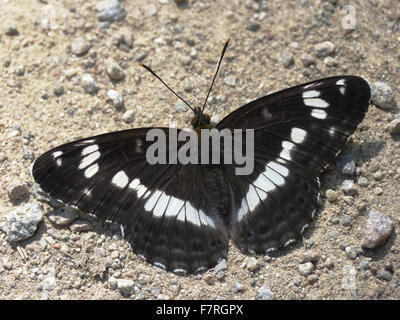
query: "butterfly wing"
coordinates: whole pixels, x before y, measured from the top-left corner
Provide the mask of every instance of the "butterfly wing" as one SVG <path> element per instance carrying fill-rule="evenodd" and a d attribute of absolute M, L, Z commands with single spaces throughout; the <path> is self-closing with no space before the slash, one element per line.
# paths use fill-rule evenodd
<path fill-rule="evenodd" d="M 51 196 L 88 213 L 93 214 L 103 221 L 111 220 L 121 225 L 126 239 L 134 251 L 156 266 L 181 274 L 197 272 L 214 266 L 220 258 L 226 257 L 228 238 L 226 229 L 220 217 L 220 212 L 232 209 L 218 207 L 211 197 L 212 193 L 207 190 L 215 179 L 210 171 L 196 165 L 164 164 L 151 165 L 146 159 L 146 151 L 152 142 L 145 139 L 149 129 L 133 129 L 131 130 L 115 132 L 67 143 L 43 154 L 32 164 L 32 175 L 41 188 Z M 170 131 L 161 127 L 167 137 Z"/>
<path fill-rule="evenodd" d="M 232 227 L 232 237 L 239 247 L 246 250 L 260 252 L 267 252 L 291 243 L 308 225 L 315 212 L 319 196 L 319 174 L 333 161 L 357 126 L 363 119 L 368 109 L 371 96 L 369 84 L 362 78 L 351 76 L 342 76 L 322 79 L 297 86 L 266 96 L 243 106 L 230 114 L 216 126 L 220 129 L 229 128 L 254 129 L 254 145 L 255 171 L 250 176 L 235 176 L 233 172 L 229 173 L 230 184 L 235 196 L 235 208 L 231 223 Z"/>

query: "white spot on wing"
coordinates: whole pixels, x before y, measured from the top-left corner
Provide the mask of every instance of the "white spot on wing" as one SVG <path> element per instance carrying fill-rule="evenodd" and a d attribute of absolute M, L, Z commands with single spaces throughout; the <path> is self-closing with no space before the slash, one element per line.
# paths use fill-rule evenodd
<path fill-rule="evenodd" d="M 151 195 L 149 199 L 147 201 L 144 207 L 145 210 L 149 212 L 151 212 L 153 209 L 162 193 L 161 191 L 157 190 L 155 190 Z"/>
<path fill-rule="evenodd" d="M 62 155 L 64 153 L 61 151 L 55 151 L 54 153 L 53 151 L 52 157 L 53 155 L 53 159 L 55 159 Z"/>
<path fill-rule="evenodd" d="M 140 198 L 146 193 L 148 189 L 143 185 L 141 184 L 139 179 L 137 178 L 135 178 L 129 185 L 129 187 L 137 192 L 137 197 Z M 146 198 L 145 196 L 144 198 Z"/>
<path fill-rule="evenodd" d="M 79 165 L 78 169 L 82 169 L 87 167 L 97 160 L 100 156 L 100 152 L 97 151 L 90 154 L 83 158 Z"/>
<path fill-rule="evenodd" d="M 156 205 L 153 210 L 153 215 L 158 217 L 162 217 L 166 211 L 167 206 L 169 201 L 171 197 L 167 195 L 163 192 L 159 198 Z"/>
<path fill-rule="evenodd" d="M 295 242 L 295 239 L 288 239 L 290 240 L 286 241 L 284 245 L 285 247 L 294 242 Z"/>
<path fill-rule="evenodd" d="M 98 172 L 99 168 L 98 164 L 94 164 L 92 165 L 85 170 L 84 174 L 86 178 L 90 178 L 92 177 Z"/>
<path fill-rule="evenodd" d="M 277 172 L 281 175 L 285 177 L 287 177 L 289 173 L 289 170 L 284 166 L 273 161 L 270 162 L 266 165 L 271 168 Z"/>
<path fill-rule="evenodd" d="M 318 98 L 309 98 L 311 99 L 306 99 L 304 100 L 304 104 L 311 107 L 324 108 L 325 108 L 329 107 L 329 103 L 322 99 Z"/>
<path fill-rule="evenodd" d="M 253 183 L 253 185 L 266 192 L 268 192 L 276 189 L 276 187 L 265 175 L 265 171 L 264 174 L 262 172 Z"/>
<path fill-rule="evenodd" d="M 123 188 L 129 183 L 129 179 L 125 172 L 121 170 L 122 171 L 117 172 L 112 179 L 112 181 L 111 182 L 116 186 L 122 189 Z"/>
<path fill-rule="evenodd" d="M 291 131 L 291 139 L 296 143 L 302 143 L 304 140 L 307 134 L 305 130 L 298 128 L 293 128 Z"/>
<path fill-rule="evenodd" d="M 244 216 L 249 212 L 249 209 L 245 198 L 243 198 L 241 203 L 241 207 L 239 209 L 237 213 L 237 221 L 241 221 Z"/>
<path fill-rule="evenodd" d="M 327 115 L 327 113 L 323 110 L 317 109 L 313 109 L 311 113 L 311 117 L 312 116 L 315 118 L 322 119 L 326 119 Z"/>
<path fill-rule="evenodd" d="M 246 197 L 250 212 L 251 211 L 253 211 L 257 206 L 260 202 L 260 200 L 256 191 L 253 185 L 249 185 L 249 190 L 246 195 Z"/>
<path fill-rule="evenodd" d="M 88 146 L 83 149 L 81 153 L 83 155 L 87 155 L 96 151 L 98 151 L 98 149 L 99 149 L 97 144 L 89 146 Z"/>
<path fill-rule="evenodd" d="M 340 85 L 345 86 L 345 79 L 341 79 L 337 81 L 336 84 L 336 85 Z"/>
<path fill-rule="evenodd" d="M 320 91 L 315 90 L 311 90 L 309 91 L 304 91 L 302 95 L 303 99 L 311 98 L 315 98 L 320 96 Z"/>
<path fill-rule="evenodd" d="M 282 147 L 283 149 L 280 154 L 279 157 L 286 160 L 291 160 L 291 151 L 294 147 L 295 146 L 292 142 L 288 141 L 283 141 L 282 143 Z M 281 159 L 277 159 L 277 161 L 279 160 Z"/>

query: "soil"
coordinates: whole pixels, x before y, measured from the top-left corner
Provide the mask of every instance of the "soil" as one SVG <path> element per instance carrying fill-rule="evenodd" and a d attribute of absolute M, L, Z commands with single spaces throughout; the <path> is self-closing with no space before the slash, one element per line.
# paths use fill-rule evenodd
<path fill-rule="evenodd" d="M 127 13 L 125 18 L 105 28 L 98 21 L 95 1 L 42 1 L 2 0 L 0 8 L 0 151 L 0 218 L 19 205 L 38 202 L 31 194 L 18 202 L 10 201 L 6 189 L 13 182 L 26 183 L 31 191 L 34 183 L 30 175 L 30 166 L 34 158 L 57 145 L 80 138 L 113 131 L 146 126 L 188 126 L 191 115 L 161 83 L 137 64 L 142 62 L 148 65 L 171 86 L 195 106 L 202 104 L 225 41 L 230 37 L 231 41 L 209 101 L 208 111 L 216 121 L 245 103 L 270 93 L 314 79 L 343 74 L 355 74 L 373 82 L 382 81 L 389 83 L 398 97 L 400 62 L 400 7 L 397 1 L 375 0 L 353 2 L 356 22 L 354 30 L 343 30 L 344 7 L 348 1 L 289 1 L 191 0 L 178 5 L 174 0 L 120 1 Z M 400 299 L 399 183 L 400 179 L 399 136 L 388 132 L 388 123 L 397 117 L 397 108 L 383 110 L 371 106 L 365 119 L 351 138 L 344 152 L 355 150 L 356 175 L 347 177 L 334 165 L 322 178 L 323 203 L 313 223 L 300 240 L 275 255 L 248 257 L 231 244 L 226 271 L 183 277 L 152 267 L 132 252 L 117 230 L 94 222 L 92 231 L 74 232 L 68 227 L 57 226 L 45 216 L 34 236 L 17 244 L 7 243 L 5 233 L 0 232 L 0 299 L 256 299 L 260 297 L 260 288 L 267 288 L 274 299 Z M 394 229 L 386 244 L 369 250 L 361 248 L 362 231 L 370 211 L 378 211 L 392 218 Z M 104 68 L 109 57 L 123 67 L 124 79 L 117 81 L 111 80 Z M 90 44 L 90 51 L 78 56 L 71 51 L 71 44 L 80 36 Z M 309 275 L 301 275 L 299 268 L 310 248 L 316 257 Z M 130 279 L 134 283 L 133 293 L 123 295 L 111 279 Z M 125 110 L 115 108 L 106 94 L 111 88 L 123 95 Z M 90 95 L 82 88 L 81 78 L 87 72 L 96 82 L 98 90 Z M 326 58 L 317 56 L 315 45 L 325 41 L 333 42 L 334 50 Z M 345 179 L 354 180 L 358 193 L 346 195 L 340 187 Z M 121 34 L 133 37 L 133 45 L 119 41 Z M 134 121 L 128 124 L 122 116 L 131 109 Z M 335 201 L 326 201 L 325 192 L 334 189 Z M 310 55 L 313 64 L 305 66 L 301 59 L 304 54 Z M 47 214 L 54 209 L 43 203 L 43 209 Z M 43 12 L 53 12 L 49 21 Z M 61 85 L 64 93 L 55 93 Z M 355 250 L 355 257 L 348 253 Z"/>

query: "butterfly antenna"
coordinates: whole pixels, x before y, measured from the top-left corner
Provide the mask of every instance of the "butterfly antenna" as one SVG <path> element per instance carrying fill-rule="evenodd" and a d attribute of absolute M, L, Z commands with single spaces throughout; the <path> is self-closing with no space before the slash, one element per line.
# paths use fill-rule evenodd
<path fill-rule="evenodd" d="M 156 73 L 147 66 L 141 63 L 138 64 L 143 67 L 148 71 L 154 76 L 163 84 L 177 97 L 187 105 L 193 112 L 195 111 L 194 108 L 191 107 L 190 104 L 181 97 L 165 83 Z"/>
<path fill-rule="evenodd" d="M 231 39 L 232 38 L 228 38 L 226 42 L 222 51 L 222 52 L 215 74 L 210 87 L 207 94 L 204 104 L 202 108 L 202 112 L 204 111 L 207 101 L 213 86 L 217 75 L 223 58 L 228 45 Z"/>

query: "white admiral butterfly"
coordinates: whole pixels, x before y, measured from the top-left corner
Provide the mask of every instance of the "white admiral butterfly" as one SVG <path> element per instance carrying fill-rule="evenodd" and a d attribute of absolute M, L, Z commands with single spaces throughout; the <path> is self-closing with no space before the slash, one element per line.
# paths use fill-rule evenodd
<path fill-rule="evenodd" d="M 154 265 L 181 275 L 203 271 L 215 266 L 218 260 L 227 256 L 229 238 L 244 252 L 266 253 L 288 245 L 302 233 L 313 218 L 319 197 L 319 175 L 330 164 L 363 119 L 368 109 L 371 96 L 370 87 L 366 80 L 355 76 L 337 76 L 314 81 L 271 94 L 251 102 L 234 111 L 213 127 L 217 129 L 254 129 L 254 171 L 250 175 L 239 176 L 234 173 L 234 165 L 157 164 L 151 166 L 146 160 L 145 153 L 150 144 L 146 139 L 146 134 L 151 128 L 140 128 L 104 134 L 64 144 L 41 155 L 32 165 L 32 175 L 41 188 L 52 197 L 96 216 L 103 221 L 111 220 L 121 225 L 126 239 L 134 251 Z M 196 130 L 211 126 L 209 116 L 203 113 L 205 103 L 202 109 L 189 107 L 194 111 L 193 126 Z M 229 39 L 225 45 L 217 70 L 218 70 Z M 167 135 L 169 128 L 161 128 Z"/>

